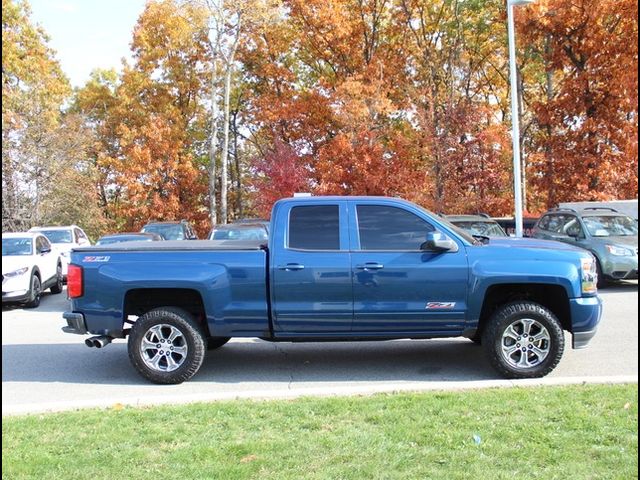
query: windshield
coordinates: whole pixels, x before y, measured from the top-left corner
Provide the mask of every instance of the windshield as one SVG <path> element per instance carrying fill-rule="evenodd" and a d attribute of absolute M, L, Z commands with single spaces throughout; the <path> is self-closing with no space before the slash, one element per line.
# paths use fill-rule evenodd
<path fill-rule="evenodd" d="M 607 215 L 603 216 L 593 216 L 583 217 L 583 221 L 587 230 L 591 235 L 596 237 L 611 236 L 631 236 L 638 235 L 638 231 L 637 222 L 628 216 L 622 215 Z"/>
<path fill-rule="evenodd" d="M 96 243 L 96 245 L 104 245 L 123 242 L 132 241 L 151 241 L 154 239 L 147 236 L 141 236 L 130 235 L 128 236 L 122 236 L 106 237 L 99 239 Z"/>
<path fill-rule="evenodd" d="M 184 240 L 184 234 L 182 226 L 173 224 L 163 225 L 158 224 L 156 225 L 148 225 L 142 228 L 142 232 L 151 233 L 156 233 L 162 236 L 166 240 Z"/>
<path fill-rule="evenodd" d="M 51 243 L 71 243 L 73 242 L 72 238 L 72 234 L 71 230 L 43 230 L 39 232 L 44 234 L 48 239 Z"/>
<path fill-rule="evenodd" d="M 215 240 L 267 240 L 268 236 L 266 230 L 261 227 L 256 227 L 254 228 L 235 228 L 214 229 L 209 238 Z"/>
<path fill-rule="evenodd" d="M 505 237 L 507 236 L 503 229 L 497 223 L 486 221 L 454 221 L 453 224 L 467 231 L 473 235 L 480 235 L 494 237 Z"/>
<path fill-rule="evenodd" d="M 2 238 L 2 256 L 27 256 L 32 254 L 32 238 Z"/>

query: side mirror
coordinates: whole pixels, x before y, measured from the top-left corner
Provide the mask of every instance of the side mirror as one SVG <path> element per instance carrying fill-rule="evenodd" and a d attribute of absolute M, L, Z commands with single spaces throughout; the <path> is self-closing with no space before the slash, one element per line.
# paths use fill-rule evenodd
<path fill-rule="evenodd" d="M 458 251 L 458 247 L 457 243 L 445 235 L 439 232 L 429 232 L 426 237 L 426 241 L 421 245 L 420 249 L 424 251 L 441 252 L 447 251 L 454 252 Z"/>

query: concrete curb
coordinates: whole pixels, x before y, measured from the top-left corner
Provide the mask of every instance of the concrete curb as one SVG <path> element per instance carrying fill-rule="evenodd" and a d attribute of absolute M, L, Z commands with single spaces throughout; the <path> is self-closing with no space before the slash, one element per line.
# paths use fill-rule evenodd
<path fill-rule="evenodd" d="M 67 411 L 92 408 L 112 408 L 119 406 L 141 407 L 163 405 L 180 405 L 193 403 L 240 399 L 271 400 L 293 399 L 307 396 L 318 397 L 348 396 L 357 395 L 361 396 L 382 393 L 473 390 L 485 388 L 502 388 L 591 384 L 611 384 L 638 383 L 638 375 L 587 377 L 567 377 L 513 380 L 446 381 L 428 382 L 388 382 L 360 385 L 354 385 L 325 388 L 319 387 L 297 387 L 293 384 L 286 390 L 258 390 L 238 392 L 218 392 L 182 395 L 171 395 L 135 397 L 113 397 L 109 399 L 66 402 L 48 402 L 23 405 L 2 405 L 2 417 L 9 416 Z"/>

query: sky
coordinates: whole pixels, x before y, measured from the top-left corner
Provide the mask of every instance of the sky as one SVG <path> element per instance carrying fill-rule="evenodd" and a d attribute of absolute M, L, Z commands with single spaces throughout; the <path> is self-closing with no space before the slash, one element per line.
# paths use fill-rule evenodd
<path fill-rule="evenodd" d="M 145 5 L 145 0 L 28 0 L 32 11 L 31 18 L 33 22 L 42 26 L 50 38 L 49 46 L 56 51 L 56 57 L 65 73 L 74 87 L 81 87 L 87 81 L 92 70 L 99 68 L 105 69 L 114 68 L 120 71 L 123 57 L 130 59 L 130 43 L 134 26 Z"/>

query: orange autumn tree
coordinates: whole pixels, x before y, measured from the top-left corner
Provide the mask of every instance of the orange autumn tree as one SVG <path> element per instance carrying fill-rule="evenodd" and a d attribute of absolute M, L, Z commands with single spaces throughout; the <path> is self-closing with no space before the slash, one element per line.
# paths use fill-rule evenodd
<path fill-rule="evenodd" d="M 488 10 L 477 2 L 446 2 L 440 6 L 424 1 L 289 0 L 288 21 L 281 23 L 279 31 L 259 35 L 253 43 L 261 46 L 261 57 L 253 50 L 243 50 L 242 56 L 253 84 L 248 111 L 257 125 L 263 125 L 255 137 L 268 144 L 273 141 L 271 131 L 297 151 L 308 172 L 311 190 L 321 194 L 372 194 L 405 196 L 432 209 L 486 209 L 497 215 L 508 212 L 510 193 L 509 169 L 505 168 L 509 153 L 507 129 L 500 124 L 508 91 L 501 85 L 492 85 L 497 78 L 495 71 L 504 65 L 504 29 L 496 27 L 500 2 L 492 2 Z"/>
<path fill-rule="evenodd" d="M 206 204 L 206 171 L 200 160 L 206 150 L 202 126 L 205 122 L 203 105 L 200 100 L 206 90 L 205 72 L 210 56 L 206 39 L 206 13 L 203 8 L 189 5 L 179 7 L 175 2 L 163 0 L 148 3 L 135 28 L 132 44 L 133 65 L 127 66 L 116 85 L 104 78 L 94 78 L 78 95 L 79 107 L 92 119 L 100 138 L 96 151 L 97 163 L 102 168 L 106 208 L 121 230 L 136 230 L 149 220 L 189 219 L 202 236 L 209 228 Z"/>
<path fill-rule="evenodd" d="M 546 0 L 531 8 L 529 14 L 522 17 L 518 28 L 524 32 L 523 41 L 529 44 L 529 50 L 538 56 L 541 73 L 537 94 L 530 99 L 534 112 L 535 130 L 528 146 L 530 154 L 529 182 L 540 197 L 541 208 L 553 206 L 560 201 L 638 198 L 638 3 L 634 0 L 607 1 L 591 0 Z"/>

